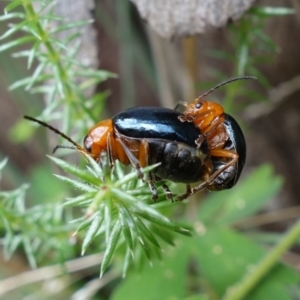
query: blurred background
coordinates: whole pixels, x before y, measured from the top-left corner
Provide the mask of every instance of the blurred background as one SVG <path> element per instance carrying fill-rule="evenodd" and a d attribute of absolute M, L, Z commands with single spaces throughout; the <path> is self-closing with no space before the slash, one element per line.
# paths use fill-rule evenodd
<path fill-rule="evenodd" d="M 254 7 L 282 7 L 295 9 L 295 13 L 275 16 L 261 16 L 253 10 L 241 14 L 241 18 L 218 28 L 208 24 L 201 34 L 184 37 L 175 34 L 164 39 L 142 19 L 135 4 L 129 1 L 119 0 L 102 0 L 100 1 L 86 1 L 81 12 L 73 6 L 74 12 L 67 11 L 66 7 L 58 7 L 59 13 L 83 14 L 96 20 L 89 29 L 92 36 L 87 38 L 88 51 L 97 53 L 90 64 L 118 74 L 118 78 L 109 79 L 97 86 L 95 90 L 107 93 L 105 108 L 99 119 L 109 118 L 123 109 L 135 106 L 160 106 L 172 108 L 180 101 L 190 101 L 221 81 L 238 75 L 248 75 L 257 76 L 257 81 L 244 81 L 239 84 L 237 89 L 231 88 L 229 99 L 223 99 L 225 88 L 216 91 L 207 98 L 223 103 L 227 111 L 237 119 L 243 128 L 247 144 L 247 159 L 243 176 L 247 175 L 253 168 L 267 162 L 273 164 L 275 172 L 284 178 L 284 183 L 280 192 L 266 209 L 270 211 L 288 207 L 298 207 L 299 203 L 300 149 L 300 10 L 299 1 L 277 0 L 255 1 Z M 0 158 L 9 157 L 9 163 L 6 167 L 1 183 L 1 190 L 13 189 L 25 182 L 30 182 L 33 187 L 29 192 L 29 197 L 33 203 L 38 202 L 41 197 L 45 200 L 59 198 L 68 193 L 63 185 L 52 179 L 53 167 L 45 157 L 55 144 L 55 139 L 49 142 L 44 130 L 38 130 L 30 139 L 23 141 L 18 135 L 18 122 L 24 114 L 35 116 L 43 109 L 44 99 L 38 94 L 30 94 L 22 89 L 8 91 L 8 86 L 31 73 L 27 68 L 25 60 L 13 58 L 11 50 L 0 54 L 0 121 Z M 15 260 L 1 264 L 7 264 L 8 274 L 18 273 L 28 268 L 21 256 Z M 285 229 L 289 225 L 289 221 L 267 225 L 268 229 L 273 231 Z M 47 193 L 41 181 L 56 187 Z M 6 30 L 7 22 L 0 22 L 0 34 Z M 6 3 L 1 2 L 0 8 L 2 12 Z M 83 51 L 83 59 L 87 59 L 88 53 Z M 243 74 L 239 73 L 242 64 Z"/>

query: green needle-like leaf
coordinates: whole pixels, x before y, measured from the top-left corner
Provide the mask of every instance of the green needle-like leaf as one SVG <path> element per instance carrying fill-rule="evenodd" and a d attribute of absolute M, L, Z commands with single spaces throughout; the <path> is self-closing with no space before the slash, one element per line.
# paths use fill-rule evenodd
<path fill-rule="evenodd" d="M 2 171 L 6 165 L 8 161 L 8 158 L 4 158 L 0 163 L 0 175 Z"/>
<path fill-rule="evenodd" d="M 172 246 L 175 246 L 174 239 L 174 234 L 170 232 L 170 231 L 154 225 L 152 227 L 152 231 L 155 232 L 158 237 L 168 244 Z"/>
<path fill-rule="evenodd" d="M 85 21 L 71 22 L 57 27 L 50 31 L 51 34 L 67 30 L 68 29 L 79 27 L 90 24 L 94 22 L 94 20 L 83 20 Z"/>
<path fill-rule="evenodd" d="M 125 278 L 130 265 L 132 261 L 132 256 L 131 252 L 132 253 L 130 249 L 128 248 L 130 247 L 127 247 L 126 252 L 124 259 L 122 274 L 122 277 Z"/>
<path fill-rule="evenodd" d="M 145 211 L 138 209 L 134 209 L 133 212 L 137 214 L 143 218 L 148 220 L 154 223 L 155 224 L 162 226 L 163 228 L 167 229 L 180 233 L 184 235 L 190 236 L 191 234 L 187 229 L 183 228 L 177 224 L 172 222 L 168 219 L 162 215 L 161 215 L 154 210 L 152 211 L 149 210 Z"/>
<path fill-rule="evenodd" d="M 141 231 L 142 235 L 146 237 L 150 242 L 158 248 L 160 248 L 160 246 L 159 244 L 152 233 L 151 232 L 140 219 L 141 218 L 135 217 L 134 220 L 136 224 L 138 229 Z"/>
<path fill-rule="evenodd" d="M 76 189 L 78 189 L 84 192 L 95 192 L 95 188 L 90 186 L 90 185 L 76 181 L 76 180 L 68 178 L 68 177 L 55 174 L 53 175 L 55 176 L 61 180 L 69 184 L 75 188 Z"/>
<path fill-rule="evenodd" d="M 76 75 L 83 77 L 94 78 L 102 82 L 110 78 L 116 78 L 117 76 L 117 75 L 111 72 L 98 70 L 84 69 L 77 72 L 76 71 Z"/>
<path fill-rule="evenodd" d="M 23 0 L 16 0 L 14 1 L 10 4 L 6 6 L 4 12 L 5 10 L 5 14 L 6 14 L 10 11 L 17 7 L 18 6 L 22 5 L 23 4 Z"/>
<path fill-rule="evenodd" d="M 295 9 L 290 8 L 286 7 L 270 7 L 264 6 L 266 7 L 254 7 L 250 8 L 249 13 L 256 15 L 265 16 L 285 16 L 291 14 L 295 14 Z"/>
<path fill-rule="evenodd" d="M 35 40 L 35 37 L 31 36 L 25 36 L 6 43 L 1 45 L 0 48 L 0 52 L 2 52 L 14 47 L 19 46 L 26 43 L 31 42 Z"/>
<path fill-rule="evenodd" d="M 88 246 L 92 241 L 100 227 L 103 221 L 103 217 L 98 214 L 100 213 L 96 213 L 90 226 L 87 232 L 83 241 L 81 254 L 82 256 L 85 252 Z"/>
<path fill-rule="evenodd" d="M 22 79 L 21 79 L 15 82 L 11 85 L 9 86 L 9 90 L 11 90 L 11 91 L 20 87 L 28 85 L 31 81 L 32 80 L 31 77 L 27 77 Z M 38 82 L 46 80 L 50 78 L 50 76 L 48 75 L 43 75 L 41 76 L 36 79 L 36 82 Z"/>
<path fill-rule="evenodd" d="M 37 81 L 39 77 L 42 73 L 43 71 L 46 67 L 46 63 L 42 62 L 44 63 L 40 63 L 36 68 L 34 72 L 31 77 L 31 79 L 27 86 L 26 85 L 25 90 L 30 90 L 32 87 Z"/>
<path fill-rule="evenodd" d="M 124 210 L 120 209 L 119 210 L 119 218 L 122 229 L 122 232 L 126 242 L 130 250 L 133 251 L 133 244 L 132 237 L 129 224 L 128 223 L 126 216 L 128 215 L 124 214 Z M 130 222 L 131 222 L 130 218 L 129 221 Z"/>
<path fill-rule="evenodd" d="M 59 166 L 67 172 L 72 174 L 89 183 L 97 186 L 100 184 L 100 180 L 96 178 L 91 174 L 87 171 L 74 166 L 75 165 L 70 164 L 65 161 L 61 159 L 49 156 L 47 156 Z"/>
<path fill-rule="evenodd" d="M 75 235 L 79 232 L 83 230 L 91 225 L 94 219 L 95 215 L 94 215 L 90 217 L 86 220 L 85 220 L 79 225 L 74 234 Z"/>
<path fill-rule="evenodd" d="M 87 159 L 89 164 L 91 165 L 93 172 L 94 176 L 100 179 L 103 175 L 103 171 L 100 166 L 99 163 L 96 162 L 91 156 L 84 154 L 85 158 Z"/>
<path fill-rule="evenodd" d="M 117 187 L 119 187 L 135 178 L 137 178 L 137 172 L 132 172 L 126 175 L 121 179 L 116 182 L 115 182 L 114 186 Z M 144 173 L 148 172 L 152 170 L 161 164 L 159 163 L 157 163 L 157 164 L 143 168 L 142 171 Z"/>
<path fill-rule="evenodd" d="M 97 192 L 94 192 L 90 193 L 85 193 L 77 197 L 73 198 L 67 198 L 67 201 L 63 203 L 64 208 L 65 207 L 70 206 L 74 206 L 86 204 L 87 202 L 91 202 L 94 197 L 95 197 L 96 193 Z"/>
<path fill-rule="evenodd" d="M 12 238 L 11 243 L 8 244 L 8 248 L 4 256 L 5 256 L 5 259 L 10 259 L 13 255 L 13 254 L 22 243 L 23 241 L 23 239 L 21 235 L 16 235 Z"/>
<path fill-rule="evenodd" d="M 36 56 L 39 48 L 41 44 L 41 41 L 36 41 L 36 42 L 29 53 L 28 58 L 27 68 L 30 69 L 34 60 L 34 59 Z"/>
<path fill-rule="evenodd" d="M 144 240 L 140 238 L 139 241 L 141 247 L 143 251 L 150 263 L 152 266 L 152 257 L 151 253 L 152 254 L 150 246 L 148 242 L 146 241 L 148 240 Z"/>
<path fill-rule="evenodd" d="M 35 257 L 34 252 L 32 246 L 28 237 L 24 236 L 23 237 L 23 243 L 24 247 L 29 263 L 32 268 L 36 268 L 37 266 Z"/>
<path fill-rule="evenodd" d="M 15 12 L 16 13 L 3 14 L 5 15 L 0 16 L 0 21 L 4 21 L 16 18 L 24 19 L 25 15 L 23 13 L 19 13 Z"/>
<path fill-rule="evenodd" d="M 116 224 L 115 224 L 108 241 L 101 266 L 100 275 L 100 279 L 102 276 L 109 264 L 113 254 L 118 241 L 120 236 L 121 230 L 121 226 L 120 221 L 117 221 Z"/>
<path fill-rule="evenodd" d="M 123 215 L 126 220 L 127 223 L 130 228 L 132 235 L 132 240 L 134 241 L 139 240 L 142 244 L 144 243 L 143 238 L 140 234 L 140 233 L 136 225 L 136 223 L 133 219 L 133 217 L 129 209 L 124 203 L 120 202 L 117 205 L 119 212 Z M 133 252 L 132 253 L 133 255 Z"/>
<path fill-rule="evenodd" d="M 20 23 L 16 25 L 15 25 L 8 30 L 2 35 L 0 36 L 0 40 L 4 39 L 12 35 L 16 32 L 18 31 L 25 26 L 28 22 L 29 21 L 25 20 Z"/>
<path fill-rule="evenodd" d="M 111 187 L 111 192 L 116 198 L 121 199 L 125 202 L 136 204 L 139 201 L 138 198 L 131 195 L 127 193 L 127 192 L 120 189 L 114 188 L 116 187 Z M 115 183 L 114 186 L 116 186 Z"/>

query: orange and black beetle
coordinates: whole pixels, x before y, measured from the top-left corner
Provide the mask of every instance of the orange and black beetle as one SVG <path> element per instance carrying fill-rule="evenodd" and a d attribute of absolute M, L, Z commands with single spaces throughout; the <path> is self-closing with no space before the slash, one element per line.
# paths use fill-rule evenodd
<path fill-rule="evenodd" d="M 191 103 L 184 103 L 186 109 L 179 118 L 182 122 L 189 122 L 199 129 L 201 133 L 196 142 L 199 148 L 204 141 L 207 143 L 213 165 L 213 169 L 208 183 L 204 183 L 192 189 L 191 195 L 206 187 L 211 190 L 218 190 L 229 189 L 235 185 L 239 178 L 246 159 L 246 143 L 242 131 L 234 118 L 224 112 L 223 108 L 220 104 L 210 101 L 201 99 L 216 89 L 224 85 L 233 81 L 257 78 L 250 76 L 244 76 L 230 79 L 220 83 L 207 92 L 197 98 Z"/>
<path fill-rule="evenodd" d="M 100 159 L 102 152 L 106 152 L 112 166 L 115 160 L 119 160 L 122 164 L 126 165 L 130 164 L 137 170 L 139 178 L 143 177 L 140 168 L 160 162 L 161 164 L 150 173 L 147 179 L 155 201 L 157 197 L 157 193 L 154 181 L 160 179 L 164 179 L 188 184 L 201 181 L 208 181 L 211 172 L 212 166 L 206 142 L 202 143 L 201 147 L 196 147 L 195 141 L 201 133 L 192 123 L 182 123 L 178 118 L 181 114 L 174 110 L 156 107 L 138 107 L 125 110 L 110 119 L 99 122 L 88 131 L 87 135 L 84 139 L 84 147 L 82 147 L 63 134 L 61 135 L 73 144 L 79 152 L 83 152 L 89 155 L 97 161 Z M 58 130 L 41 121 L 25 115 L 25 118 L 37 122 L 42 125 L 47 127 L 59 134 Z M 163 185 L 168 197 L 172 199 L 172 195 L 169 191 L 166 185 Z"/>

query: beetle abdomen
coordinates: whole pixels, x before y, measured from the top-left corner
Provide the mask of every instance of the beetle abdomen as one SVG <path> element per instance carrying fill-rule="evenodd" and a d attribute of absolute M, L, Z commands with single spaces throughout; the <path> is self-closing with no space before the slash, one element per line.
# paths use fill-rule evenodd
<path fill-rule="evenodd" d="M 223 149 L 232 151 L 238 153 L 239 157 L 237 162 L 234 165 L 230 166 L 215 178 L 213 184 L 208 186 L 207 188 L 214 191 L 228 189 L 232 188 L 237 182 L 240 176 L 242 170 L 245 163 L 246 157 L 246 144 L 244 136 L 240 127 L 233 117 L 225 113 L 224 127 L 225 126 L 229 138 L 224 145 Z M 217 171 L 223 167 L 228 163 L 228 159 L 224 158 L 217 157 L 212 157 L 213 173 Z"/>
<path fill-rule="evenodd" d="M 148 158 L 149 164 L 162 163 L 152 172 L 162 179 L 170 180 L 174 182 L 189 183 L 194 183 L 202 180 L 206 169 L 204 162 L 207 156 L 207 152 L 205 153 L 201 150 L 196 149 L 195 147 L 191 147 L 185 144 L 166 140 L 152 139 L 147 140 L 149 147 L 149 154 Z"/>

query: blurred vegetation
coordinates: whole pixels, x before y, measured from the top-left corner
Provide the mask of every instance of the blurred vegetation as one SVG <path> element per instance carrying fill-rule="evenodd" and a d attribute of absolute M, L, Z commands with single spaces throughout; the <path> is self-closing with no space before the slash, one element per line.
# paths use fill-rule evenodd
<path fill-rule="evenodd" d="M 21 294 L 34 295 L 41 299 L 47 299 L 55 296 L 59 299 L 175 299 L 279 299 L 299 299 L 298 274 L 290 267 L 279 262 L 281 255 L 297 242 L 300 232 L 299 222 L 285 233 L 266 233 L 259 229 L 254 218 L 279 191 L 282 185 L 282 178 L 274 174 L 271 165 L 264 165 L 254 170 L 244 178 L 231 190 L 201 195 L 202 199 L 192 199 L 182 202 L 171 203 L 159 187 L 159 201 L 153 203 L 149 189 L 137 176 L 135 171 L 129 171 L 117 163 L 112 175 L 104 157 L 102 167 L 86 156 L 81 168 L 56 157 L 49 158 L 65 172 L 54 177 L 45 165 L 37 166 L 28 180 L 32 185 L 25 184 L 8 191 L 0 191 L 0 223 L 1 241 L 4 257 L 8 259 L 19 253 L 25 255 L 31 268 L 39 268 L 25 273 L 26 280 L 20 275 L 0 280 L 0 295 L 21 299 Z M 26 58 L 30 74 L 10 85 L 10 89 L 18 91 L 14 96 L 28 114 L 38 115 L 39 119 L 47 121 L 62 120 L 62 132 L 69 134 L 71 129 L 74 140 L 81 140 L 89 126 L 97 121 L 108 93 L 102 91 L 86 99 L 85 90 L 115 75 L 108 71 L 87 68 L 75 58 L 80 42 L 80 31 L 62 41 L 55 38 L 55 32 L 83 26 L 91 21 L 73 23 L 65 22 L 53 14 L 52 1 L 40 1 L 42 7 L 37 11 L 30 0 L 14 0 L 9 2 L 0 20 L 9 22 L 9 27 L 1 37 L 0 51 L 7 55 L 5 51 L 15 49 L 13 57 L 5 56 L 14 67 L 14 59 Z M 256 75 L 260 83 L 267 87 L 268 83 L 257 68 L 257 63 L 266 63 L 277 47 L 263 32 L 264 19 L 268 17 L 290 13 L 287 9 L 253 8 L 239 22 L 230 25 L 232 53 L 216 51 L 210 52 L 218 59 L 226 59 L 232 63 L 232 75 Z M 123 91 L 122 98 L 133 100 L 136 86 L 132 77 L 133 60 L 125 34 L 120 48 L 125 53 L 121 72 Z M 238 82 L 224 87 L 224 108 L 234 114 L 233 105 L 235 95 L 239 93 L 261 101 L 262 95 L 247 91 L 245 84 Z M 35 129 L 30 123 L 20 119 L 13 130 L 16 140 L 23 141 L 31 137 Z M 141 52 L 137 59 L 143 61 L 142 71 L 151 84 L 155 85 L 152 74 L 153 68 L 149 59 L 149 48 Z M 118 2 L 118 20 L 123 21 L 125 33 L 132 34 L 128 20 L 129 1 Z M 24 98 L 24 90 L 33 97 L 41 93 L 46 101 L 42 102 L 38 96 L 34 101 L 40 104 L 32 109 Z M 49 283 L 55 280 L 59 285 L 50 290 L 38 284 L 44 280 Z M 3 159 L 0 165 L 1 175 L 9 169 L 9 160 Z M 217 82 L 223 80 L 226 75 L 211 71 Z M 102 14 L 106 27 L 112 29 L 111 20 Z M 171 190 L 179 194 L 181 187 L 170 183 Z M 62 23 L 56 27 L 48 26 L 52 20 L 58 20 Z M 36 288 L 27 288 L 28 283 Z M 153 166 L 142 171 L 148 172 Z M 256 56 L 250 55 L 255 50 Z M 139 34 L 133 36 L 138 40 Z"/>

